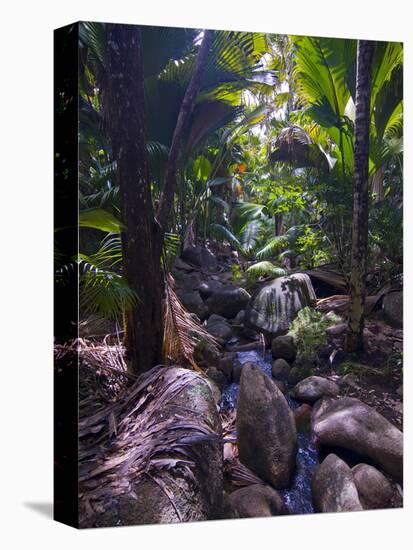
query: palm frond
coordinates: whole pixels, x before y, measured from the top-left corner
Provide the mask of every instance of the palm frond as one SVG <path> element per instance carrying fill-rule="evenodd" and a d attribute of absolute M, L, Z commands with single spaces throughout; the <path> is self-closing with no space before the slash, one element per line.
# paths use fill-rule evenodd
<path fill-rule="evenodd" d="M 90 314 L 95 314 L 101 317 L 118 320 L 122 319 L 124 312 L 129 310 L 138 304 L 139 299 L 136 293 L 131 289 L 123 276 L 109 269 L 100 269 L 90 261 L 87 261 L 87 257 L 83 256 L 79 262 L 80 282 L 79 295 L 80 307 Z"/>
<path fill-rule="evenodd" d="M 220 238 L 229 242 L 233 247 L 244 255 L 247 253 L 243 248 L 243 247 L 239 239 L 226 227 L 220 224 L 214 223 L 210 225 L 211 232 L 215 237 Z"/>
<path fill-rule="evenodd" d="M 263 248 L 256 252 L 256 257 L 259 259 L 263 259 L 270 258 L 276 256 L 279 251 L 289 245 L 289 239 L 287 235 L 283 235 L 279 236 L 274 236 L 269 242 L 267 242 Z"/>
<path fill-rule="evenodd" d="M 242 232 L 241 239 L 241 243 L 244 250 L 248 253 L 252 252 L 256 246 L 259 238 L 261 227 L 261 223 L 257 220 L 253 220 L 248 223 L 245 227 Z"/>
<path fill-rule="evenodd" d="M 100 208 L 93 208 L 85 210 L 80 210 L 78 219 L 79 227 L 87 227 L 97 229 L 109 233 L 120 233 L 123 227 L 122 222 L 107 210 Z"/>
<path fill-rule="evenodd" d="M 261 261 L 251 266 L 246 270 L 247 278 L 251 282 L 255 281 L 262 277 L 269 277 L 276 278 L 284 276 L 288 274 L 288 273 L 285 269 L 275 266 L 269 261 Z"/>
<path fill-rule="evenodd" d="M 200 370 L 195 361 L 194 356 L 195 349 L 200 341 L 206 342 L 218 351 L 219 346 L 215 338 L 204 329 L 201 324 L 197 321 L 189 314 L 180 301 L 174 289 L 174 279 L 169 273 L 166 278 L 165 289 L 164 337 L 163 344 L 163 350 L 166 364 L 174 363 L 177 364 L 188 363 L 196 370 Z"/>

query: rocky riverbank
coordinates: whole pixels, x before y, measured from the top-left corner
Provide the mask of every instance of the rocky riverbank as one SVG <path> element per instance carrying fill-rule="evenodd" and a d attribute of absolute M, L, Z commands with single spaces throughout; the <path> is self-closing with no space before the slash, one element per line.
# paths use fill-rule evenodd
<path fill-rule="evenodd" d="M 366 322 L 366 354 L 356 359 L 343 352 L 344 321 L 326 312 L 316 315 L 317 299 L 311 279 L 306 273 L 256 283 L 255 288 L 244 288 L 245 281 L 233 278 L 230 258 L 216 258 L 210 251 L 193 248 L 176 261 L 173 270 L 177 294 L 187 310 L 198 319 L 219 344 L 220 349 L 201 341 L 195 352 L 195 359 L 202 372 L 196 373 L 180 368 L 154 368 L 125 390 L 125 396 L 98 415 L 86 417 L 81 435 L 82 507 L 85 526 L 186 521 L 205 519 L 255 517 L 300 513 L 346 511 L 402 506 L 403 455 L 401 366 L 395 359 L 400 350 L 401 331 L 387 324 L 380 315 Z M 313 335 L 320 335 L 309 355 L 294 335 L 287 333 L 292 321 L 306 308 L 314 318 Z M 301 326 L 300 339 L 307 337 Z"/>

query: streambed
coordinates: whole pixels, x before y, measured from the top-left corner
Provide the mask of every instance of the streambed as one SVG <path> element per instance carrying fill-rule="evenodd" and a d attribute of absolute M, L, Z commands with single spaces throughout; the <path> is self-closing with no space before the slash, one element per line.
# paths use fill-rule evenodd
<path fill-rule="evenodd" d="M 290 488 L 279 491 L 283 498 L 288 508 L 292 514 L 306 514 L 314 512 L 312 501 L 311 484 L 312 473 L 319 463 L 318 453 L 311 439 L 310 426 L 306 425 L 297 431 L 297 436 L 298 450 L 296 458 L 297 467 Z M 236 358 L 236 362 L 243 364 L 247 362 L 252 362 L 259 366 L 265 374 L 271 377 L 271 353 L 264 355 L 258 351 L 249 351 L 237 352 Z M 220 407 L 221 411 L 229 411 L 236 408 L 239 391 L 239 383 L 234 382 L 224 386 L 220 403 Z M 291 409 L 297 408 L 300 404 L 287 394 L 285 397 Z"/>

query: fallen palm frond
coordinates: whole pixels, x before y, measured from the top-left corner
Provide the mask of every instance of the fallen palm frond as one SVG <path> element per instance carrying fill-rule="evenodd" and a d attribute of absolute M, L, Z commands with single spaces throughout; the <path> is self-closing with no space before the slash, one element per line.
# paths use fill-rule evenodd
<path fill-rule="evenodd" d="M 87 339 L 79 338 L 64 344 L 55 344 L 54 349 L 56 364 L 63 364 L 66 357 L 71 356 L 75 357 L 79 366 L 79 408 L 81 416 L 118 400 L 136 377 L 127 372 L 127 366 L 124 358 L 125 350 L 118 337 L 113 343 L 108 343 L 110 338 L 106 337 L 103 342 L 97 343 Z"/>
<path fill-rule="evenodd" d="M 200 370 L 194 359 L 194 354 L 196 346 L 202 341 L 208 344 L 218 351 L 219 345 L 216 339 L 202 327 L 200 323 L 186 310 L 180 301 L 174 289 L 174 279 L 169 273 L 166 278 L 165 287 L 164 339 L 163 342 L 163 350 L 166 363 L 186 363 L 192 366 L 195 370 Z"/>
<path fill-rule="evenodd" d="M 178 374 L 175 370 L 159 366 L 141 376 L 117 402 L 79 420 L 79 460 L 80 514 L 87 526 L 91 515 L 104 512 L 112 499 L 126 493 L 133 494 L 137 484 L 145 477 L 149 477 L 152 481 L 162 487 L 176 510 L 178 519 L 180 515 L 172 493 L 165 485 L 165 479 L 161 477 L 162 472 L 173 469 L 186 473 L 189 477 L 193 477 L 191 469 L 196 459 L 193 449 L 193 444 L 201 440 L 215 439 L 219 437 L 206 418 L 197 411 L 185 411 L 185 414 L 159 414 L 160 410 L 167 411 L 167 407 L 174 404 L 174 398 L 200 376 L 190 370 L 181 369 Z"/>
<path fill-rule="evenodd" d="M 221 413 L 222 428 L 224 443 L 224 471 L 227 482 L 234 487 L 241 487 L 253 484 L 264 484 L 263 480 L 257 476 L 248 468 L 241 463 L 238 458 L 238 451 L 236 435 L 236 410 Z"/>
<path fill-rule="evenodd" d="M 350 295 L 334 295 L 326 298 L 321 299 L 316 302 L 316 309 L 322 312 L 334 311 L 338 314 L 347 314 L 349 306 L 350 300 Z M 365 315 L 370 315 L 376 305 L 379 301 L 388 291 L 387 289 L 384 291 L 382 291 L 377 294 L 366 296 L 365 301 L 365 306 L 364 311 Z"/>

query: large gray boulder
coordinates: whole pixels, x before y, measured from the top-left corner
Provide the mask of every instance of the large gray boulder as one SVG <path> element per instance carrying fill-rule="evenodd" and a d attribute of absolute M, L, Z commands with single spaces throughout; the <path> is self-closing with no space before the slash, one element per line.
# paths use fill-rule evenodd
<path fill-rule="evenodd" d="M 348 465 L 334 454 L 329 454 L 319 466 L 313 475 L 312 484 L 312 492 L 314 508 L 318 512 L 338 512 L 361 511 L 363 508 L 360 502 L 357 489 L 354 480 L 352 472 Z"/>
<path fill-rule="evenodd" d="M 209 309 L 210 313 L 221 315 L 229 319 L 234 318 L 239 312 L 245 308 L 250 298 L 250 294 L 245 290 L 241 288 L 229 287 L 224 287 L 216 292 L 212 293 L 206 301 L 206 303 Z"/>
<path fill-rule="evenodd" d="M 346 449 L 371 460 L 389 474 L 399 481 L 403 479 L 403 433 L 373 408 L 355 398 L 345 397 L 339 399 L 322 401 L 317 409 L 313 412 L 312 421 L 312 428 L 314 433 L 318 438 L 321 444 L 328 446 Z"/>
<path fill-rule="evenodd" d="M 197 287 L 197 289 L 199 292 L 202 298 L 205 300 L 210 297 L 213 293 L 221 291 L 224 287 L 224 285 L 219 281 L 214 280 L 210 280 L 201 282 Z"/>
<path fill-rule="evenodd" d="M 301 309 L 312 304 L 317 299 L 310 279 L 307 274 L 299 273 L 288 276 L 277 278 L 263 286 L 252 296 L 247 305 L 245 319 L 245 325 L 252 329 L 266 333 L 268 336 L 273 337 L 287 332 L 291 323 Z"/>
<path fill-rule="evenodd" d="M 209 333 L 223 343 L 227 342 L 232 338 L 233 334 L 232 328 L 229 324 L 224 317 L 214 314 L 209 317 L 207 323 L 206 328 Z"/>
<path fill-rule="evenodd" d="M 377 509 L 389 507 L 393 494 L 393 489 L 392 485 L 386 477 L 378 470 L 372 466 L 367 464 L 358 464 L 352 468 L 354 479 L 359 494 L 360 500 L 364 509 Z"/>
<path fill-rule="evenodd" d="M 118 437 L 111 438 L 99 447 L 99 454 L 96 458 L 97 467 L 104 472 L 89 489 L 81 484 L 80 514 L 82 527 L 96 527 L 124 525 L 171 523 L 221 518 L 223 502 L 223 451 L 221 422 L 209 383 L 205 377 L 186 369 L 156 367 L 156 376 L 152 377 L 149 389 L 157 401 L 134 400 L 124 402 L 134 419 L 129 425 L 117 424 Z M 144 422 L 140 426 L 140 417 L 149 406 L 151 414 L 144 417 Z M 136 460 L 140 460 L 143 455 L 145 462 L 136 473 Z M 137 438 L 140 442 L 140 448 L 133 447 L 133 443 Z M 92 457 L 83 466 L 88 466 Z M 145 376 L 151 376 L 151 370 Z M 135 413 L 138 407 L 141 412 Z M 93 501 L 96 497 L 98 505 Z M 105 474 L 106 463 L 108 468 Z"/>
<path fill-rule="evenodd" d="M 189 291 L 183 290 L 178 292 L 178 296 L 183 305 L 188 312 L 196 314 L 201 321 L 205 319 L 208 311 L 198 291 L 189 290 Z"/>
<path fill-rule="evenodd" d="M 322 397 L 334 397 L 338 395 L 339 391 L 338 385 L 334 382 L 319 376 L 310 376 L 299 382 L 295 386 L 291 392 L 291 396 L 295 399 L 307 403 L 314 403 Z"/>
<path fill-rule="evenodd" d="M 210 270 L 216 269 L 218 263 L 216 257 L 208 249 L 204 247 L 191 246 L 184 249 L 181 255 L 181 259 L 185 262 L 193 265 L 197 267 L 201 268 L 212 269 Z"/>
<path fill-rule="evenodd" d="M 234 491 L 227 498 L 227 517 L 232 518 L 242 518 L 265 517 L 280 515 L 286 512 L 283 500 L 277 491 L 267 485 L 253 484 Z"/>
<path fill-rule="evenodd" d="M 383 299 L 383 309 L 385 314 L 387 318 L 391 324 L 397 327 L 403 327 L 403 291 L 397 291 L 386 294 Z"/>
<path fill-rule="evenodd" d="M 294 418 L 285 398 L 281 392 L 270 378 L 260 370 L 258 366 L 252 363 L 247 363 L 243 365 L 240 383 L 236 422 L 239 457 L 240 461 L 253 471 L 257 475 L 275 488 L 284 488 L 288 487 L 295 468 L 295 461 L 297 449 L 297 438 Z"/>

